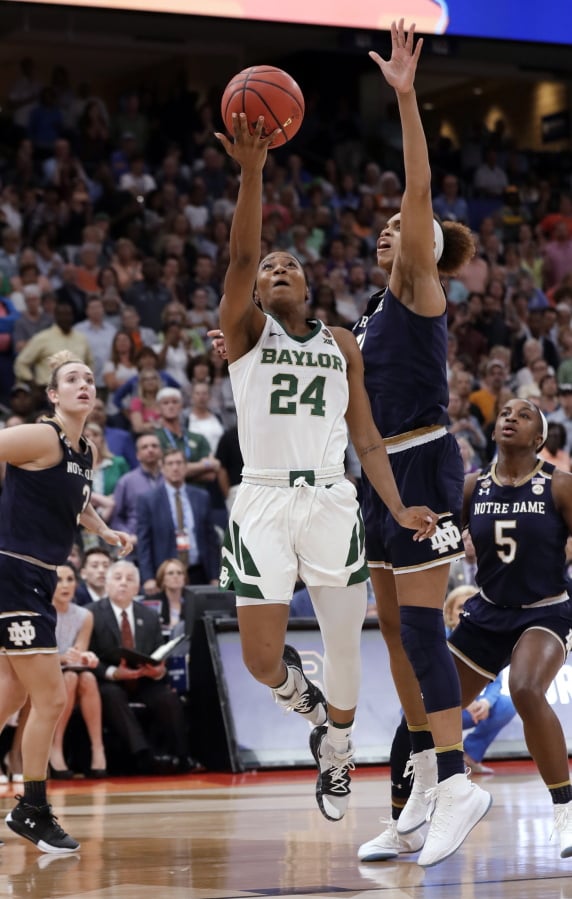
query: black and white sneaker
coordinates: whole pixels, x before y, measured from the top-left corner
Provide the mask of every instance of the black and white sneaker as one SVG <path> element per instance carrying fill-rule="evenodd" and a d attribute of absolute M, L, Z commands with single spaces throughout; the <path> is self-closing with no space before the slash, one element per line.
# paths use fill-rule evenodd
<path fill-rule="evenodd" d="M 42 852 L 57 854 L 77 851 L 81 845 L 64 831 L 53 814 L 50 805 L 35 807 L 25 803 L 22 796 L 15 796 L 19 801 L 15 808 L 6 816 L 5 821 L 7 825 L 12 831 L 36 844 Z"/>
<path fill-rule="evenodd" d="M 292 646 L 284 645 L 283 660 L 287 667 L 293 670 L 294 674 L 295 688 L 293 693 L 287 697 L 281 695 L 273 689 L 274 700 L 287 711 L 295 711 L 303 716 L 312 727 L 326 723 L 327 717 L 327 710 L 325 697 L 320 689 L 308 679 L 304 673 L 302 661 L 298 652 Z"/>
<path fill-rule="evenodd" d="M 309 743 L 311 751 L 319 770 L 316 786 L 316 797 L 318 805 L 323 815 L 329 820 L 336 821 L 342 819 L 349 803 L 350 793 L 350 771 L 354 770 L 355 766 L 352 760 L 353 754 L 353 748 L 351 742 L 346 753 L 336 753 L 327 740 L 327 726 L 318 726 L 311 731 Z"/>

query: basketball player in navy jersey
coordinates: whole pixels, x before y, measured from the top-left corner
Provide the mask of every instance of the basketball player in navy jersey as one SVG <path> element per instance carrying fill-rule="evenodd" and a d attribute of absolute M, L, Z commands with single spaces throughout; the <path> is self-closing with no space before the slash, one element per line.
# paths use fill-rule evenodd
<path fill-rule="evenodd" d="M 54 409 L 54 416 L 39 423 L 22 425 L 0 432 L 0 459 L 8 464 L 0 502 L 0 726 L 30 698 L 31 708 L 22 739 L 24 792 L 15 808 L 5 818 L 11 830 L 35 843 L 41 851 L 58 854 L 77 850 L 80 844 L 61 828 L 46 801 L 46 779 L 49 754 L 56 725 L 64 706 L 66 694 L 55 636 L 56 613 L 52 598 L 57 580 L 56 567 L 65 563 L 72 546 L 78 523 L 127 554 L 132 547 L 128 534 L 110 529 L 94 510 L 90 501 L 95 449 L 81 434 L 95 400 L 95 381 L 90 368 L 66 351 L 53 357 L 53 369 L 46 393 Z"/>
<path fill-rule="evenodd" d="M 376 425 L 384 436 L 397 485 L 405 503 L 418 496 L 441 516 L 433 539 L 414 544 L 393 518 L 364 475 L 362 509 L 366 531 L 366 550 L 382 633 L 388 645 L 392 673 L 410 733 L 414 782 L 412 794 L 402 811 L 394 804 L 397 838 L 403 840 L 397 851 L 419 850 L 422 840 L 416 840 L 413 849 L 407 837 L 424 823 L 429 809 L 426 791 L 437 784 L 431 822 L 418 864 L 432 866 L 455 852 L 492 803 L 490 796 L 466 777 L 463 756 L 460 684 L 445 639 L 442 610 L 447 590 L 450 562 L 463 554 L 460 524 L 463 484 L 463 465 L 455 438 L 447 432 L 448 416 L 446 299 L 439 276 L 456 271 L 475 254 L 471 231 L 458 223 L 438 223 L 434 218 L 431 200 L 431 175 L 427 146 L 414 89 L 415 74 L 423 41 L 414 42 L 414 25 L 406 35 L 402 19 L 391 27 L 392 53 L 388 61 L 371 52 L 387 83 L 395 90 L 402 124 L 405 180 L 401 211 L 390 219 L 377 240 L 377 265 L 388 273 L 388 288 L 372 297 L 365 314 L 354 329 L 363 354 L 366 387 Z M 376 840 L 386 841 L 385 831 Z"/>
<path fill-rule="evenodd" d="M 480 472 L 469 474 L 465 481 L 463 518 L 468 524 L 476 552 L 478 593 L 466 601 L 459 623 L 448 640 L 458 666 L 464 708 L 510 663 L 509 691 L 523 723 L 526 743 L 553 800 L 555 829 L 560 834 L 560 856 L 572 857 L 572 792 L 566 743 L 561 724 L 547 701 L 546 692 L 564 662 L 572 641 L 572 601 L 565 569 L 565 545 L 572 528 L 572 476 L 536 456 L 547 436 L 547 423 L 541 412 L 528 400 L 512 399 L 500 410 L 493 433 L 498 450 L 496 461 Z"/>
<path fill-rule="evenodd" d="M 227 152 L 241 167 L 240 187 L 230 235 L 230 258 L 220 310 L 229 361 L 244 468 L 222 552 L 221 586 L 235 589 L 243 659 L 255 679 L 271 688 L 279 704 L 299 712 L 313 725 L 309 743 L 319 770 L 315 796 L 326 819 L 341 820 L 348 805 L 353 752 L 350 738 L 360 684 L 360 638 L 367 602 L 363 531 L 355 489 L 343 473 L 348 431 L 372 484 L 411 539 L 433 534 L 436 518 L 426 506 L 403 507 L 382 441 L 373 423 L 363 383 L 363 364 L 357 343 L 351 332 L 308 319 L 308 288 L 301 263 L 289 253 L 273 252 L 260 261 L 260 238 L 262 222 L 262 173 L 272 135 L 262 139 L 263 117 L 251 135 L 245 114 L 234 116 L 234 143 L 218 133 Z M 305 677 L 297 650 L 284 646 L 292 594 L 298 575 L 307 583 L 324 642 L 324 681 L 328 704 L 327 712 L 322 693 Z"/>

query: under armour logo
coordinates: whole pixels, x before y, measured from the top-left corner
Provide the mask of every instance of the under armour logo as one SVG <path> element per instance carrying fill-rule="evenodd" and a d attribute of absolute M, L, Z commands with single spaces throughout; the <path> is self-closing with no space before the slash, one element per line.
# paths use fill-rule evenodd
<path fill-rule="evenodd" d="M 24 823 L 32 829 L 36 826 L 36 822 L 28 818 L 26 818 Z"/>
<path fill-rule="evenodd" d="M 445 553 L 449 549 L 457 549 L 461 543 L 461 534 L 457 526 L 451 521 L 447 521 L 444 525 L 437 525 L 435 533 L 431 539 L 431 548 L 441 554 Z"/>
<path fill-rule="evenodd" d="M 478 492 L 479 497 L 480 496 L 485 495 L 489 495 L 490 491 L 490 487 L 485 488 L 487 489 L 481 487 Z"/>
<path fill-rule="evenodd" d="M 11 643 L 18 648 L 24 645 L 30 646 L 37 635 L 35 628 L 29 620 L 21 622 L 13 622 L 8 628 L 8 636 Z"/>

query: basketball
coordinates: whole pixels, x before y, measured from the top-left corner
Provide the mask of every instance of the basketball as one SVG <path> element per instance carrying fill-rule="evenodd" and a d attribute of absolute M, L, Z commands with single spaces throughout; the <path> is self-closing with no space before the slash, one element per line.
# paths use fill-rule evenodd
<path fill-rule="evenodd" d="M 245 112 L 251 130 L 256 126 L 259 116 L 264 116 L 264 137 L 270 134 L 277 129 L 281 132 L 276 135 L 270 147 L 275 148 L 284 144 L 296 134 L 302 124 L 305 108 L 304 99 L 301 89 L 293 78 L 287 72 L 272 66 L 260 65 L 246 68 L 234 76 L 227 85 L 222 96 L 221 107 L 222 118 L 229 133 L 233 135 L 232 114 Z"/>

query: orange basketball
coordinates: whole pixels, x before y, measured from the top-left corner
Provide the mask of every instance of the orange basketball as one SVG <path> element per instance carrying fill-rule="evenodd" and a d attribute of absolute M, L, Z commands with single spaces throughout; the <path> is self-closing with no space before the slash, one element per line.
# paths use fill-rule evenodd
<path fill-rule="evenodd" d="M 229 133 L 233 135 L 232 114 L 244 112 L 247 116 L 250 127 L 254 128 L 260 115 L 264 116 L 264 134 L 267 135 L 280 128 L 280 133 L 274 139 L 271 146 L 275 148 L 287 142 L 296 134 L 302 123 L 305 107 L 302 91 L 294 79 L 287 72 L 272 66 L 259 65 L 246 68 L 234 76 L 225 88 L 221 103 L 222 118 Z"/>

